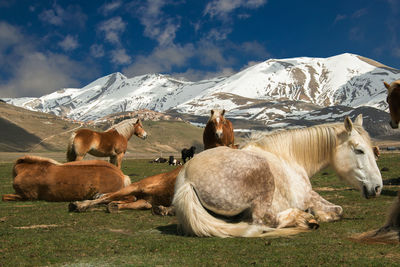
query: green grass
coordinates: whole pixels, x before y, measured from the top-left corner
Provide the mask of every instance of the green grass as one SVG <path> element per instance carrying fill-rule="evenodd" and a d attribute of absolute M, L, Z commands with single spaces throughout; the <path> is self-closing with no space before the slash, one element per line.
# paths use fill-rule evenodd
<path fill-rule="evenodd" d="M 288 238 L 268 239 L 262 238 L 200 238 L 179 236 L 176 232 L 176 217 L 153 216 L 150 211 L 125 211 L 115 214 L 106 213 L 104 209 L 83 213 L 68 213 L 68 203 L 50 203 L 41 201 L 31 202 L 0 202 L 0 266 L 55 266 L 66 265 L 89 266 L 152 266 L 156 265 L 173 266 L 181 265 L 188 266 L 211 265 L 225 266 L 250 265 L 262 266 L 287 265 L 303 266 L 316 265 L 363 265 L 374 266 L 397 265 L 400 260 L 399 245 L 368 245 L 354 242 L 348 239 L 353 234 L 380 227 L 383 223 L 388 209 L 393 200 L 398 187 L 386 187 L 379 198 L 367 200 L 363 199 L 358 191 L 352 190 L 343 182 L 338 179 L 330 169 L 320 172 L 311 180 L 322 196 L 334 203 L 344 207 L 344 218 L 340 221 L 332 223 L 322 223 L 318 230 L 301 234 Z M 151 164 L 146 160 L 124 160 L 122 170 L 134 180 L 172 169 L 166 164 Z M 389 171 L 382 173 L 384 179 L 400 177 L 400 154 L 385 154 L 378 162 L 380 168 L 388 167 Z M 13 192 L 11 178 L 11 163 L 1 163 L 0 168 L 0 194 Z M 39 225 L 48 225 L 43 228 L 34 228 Z"/>

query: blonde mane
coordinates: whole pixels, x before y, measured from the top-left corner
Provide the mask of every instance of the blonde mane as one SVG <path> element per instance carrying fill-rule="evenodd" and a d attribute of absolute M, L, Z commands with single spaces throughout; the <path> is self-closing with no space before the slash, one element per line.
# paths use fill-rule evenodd
<path fill-rule="evenodd" d="M 123 121 L 110 127 L 110 128 L 106 130 L 108 131 L 112 129 L 115 129 L 116 131 L 127 139 L 129 139 L 132 135 L 134 131 L 134 126 L 138 121 L 138 119 L 126 119 L 128 120 L 123 120 Z"/>
<path fill-rule="evenodd" d="M 322 167 L 327 165 L 331 159 L 332 153 L 337 146 L 338 145 L 345 141 L 347 134 L 343 123 L 334 123 L 332 124 L 326 124 L 305 128 L 279 131 L 268 134 L 256 140 L 248 142 L 243 148 L 254 146 L 274 154 L 288 162 L 296 161 L 297 162 L 304 167 L 309 175 L 314 173 Z M 363 138 L 367 142 L 372 146 L 367 132 L 360 126 L 353 124 L 353 127 Z"/>
<path fill-rule="evenodd" d="M 210 117 L 208 121 L 208 122 L 212 121 L 218 117 L 222 116 L 223 117 L 224 117 L 223 112 L 224 114 L 224 110 L 216 109 L 211 110 L 213 111 L 213 113 Z"/>

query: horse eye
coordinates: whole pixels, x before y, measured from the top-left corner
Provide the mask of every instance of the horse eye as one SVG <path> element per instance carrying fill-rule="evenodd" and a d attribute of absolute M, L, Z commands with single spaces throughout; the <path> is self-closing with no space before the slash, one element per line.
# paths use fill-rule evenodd
<path fill-rule="evenodd" d="M 364 151 L 360 149 L 356 149 L 354 150 L 355 154 L 364 154 Z"/>

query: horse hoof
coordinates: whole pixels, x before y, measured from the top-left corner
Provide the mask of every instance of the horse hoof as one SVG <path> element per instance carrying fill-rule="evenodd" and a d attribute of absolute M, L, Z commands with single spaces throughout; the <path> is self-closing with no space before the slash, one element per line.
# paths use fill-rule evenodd
<path fill-rule="evenodd" d="M 319 224 L 316 220 L 312 219 L 309 221 L 308 220 L 308 225 L 309 229 L 315 230 L 319 228 Z"/>
<path fill-rule="evenodd" d="M 119 211 L 118 204 L 116 203 L 112 203 L 112 202 L 108 204 L 107 207 L 107 212 L 110 213 L 117 213 Z"/>

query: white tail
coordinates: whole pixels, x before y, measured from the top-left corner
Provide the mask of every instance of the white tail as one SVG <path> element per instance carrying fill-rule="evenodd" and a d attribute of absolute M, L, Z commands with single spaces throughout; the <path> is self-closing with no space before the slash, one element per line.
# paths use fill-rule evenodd
<path fill-rule="evenodd" d="M 260 237 L 269 236 L 273 237 L 293 235 L 305 231 L 304 229 L 294 228 L 279 229 L 258 225 L 254 225 L 243 222 L 239 223 L 229 223 L 214 217 L 203 207 L 191 183 L 186 181 L 185 180 L 185 167 L 179 174 L 176 181 L 174 198 L 172 203 L 176 210 L 176 215 L 181 229 L 185 235 L 191 235 L 203 237 L 207 236 L 226 237 Z"/>

